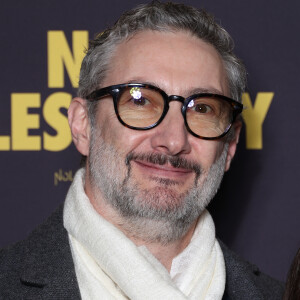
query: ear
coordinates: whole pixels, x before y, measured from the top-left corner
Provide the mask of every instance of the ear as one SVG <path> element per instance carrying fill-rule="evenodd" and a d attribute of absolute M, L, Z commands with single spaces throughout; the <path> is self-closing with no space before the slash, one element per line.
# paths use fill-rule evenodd
<path fill-rule="evenodd" d="M 81 98 L 75 97 L 72 101 L 68 110 L 68 119 L 73 141 L 78 151 L 83 155 L 88 156 L 89 152 L 90 133 L 90 129 L 88 117 L 85 100 Z"/>
<path fill-rule="evenodd" d="M 228 152 L 227 155 L 225 167 L 225 171 L 228 171 L 230 167 L 231 162 L 235 154 L 237 145 L 239 141 L 240 132 L 242 127 L 242 122 L 238 120 L 233 125 L 234 132 L 234 136 L 229 142 Z"/>

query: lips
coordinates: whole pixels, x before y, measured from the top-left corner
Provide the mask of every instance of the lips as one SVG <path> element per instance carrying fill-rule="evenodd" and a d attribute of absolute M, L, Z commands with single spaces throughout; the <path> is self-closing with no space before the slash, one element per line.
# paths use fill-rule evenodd
<path fill-rule="evenodd" d="M 189 169 L 181 168 L 176 168 L 172 166 L 169 164 L 159 165 L 161 164 L 155 164 L 143 161 L 135 160 L 134 159 L 134 163 L 145 172 L 149 173 L 153 176 L 158 176 L 174 178 L 175 177 L 179 177 L 186 176 L 192 173 L 193 173 L 193 171 Z"/>

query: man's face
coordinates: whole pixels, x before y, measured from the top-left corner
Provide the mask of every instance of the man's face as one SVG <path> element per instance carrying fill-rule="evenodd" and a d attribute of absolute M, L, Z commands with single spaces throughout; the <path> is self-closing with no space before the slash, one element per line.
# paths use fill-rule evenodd
<path fill-rule="evenodd" d="M 196 138 L 187 132 L 181 112 L 181 103 L 175 101 L 170 103 L 169 111 L 160 125 L 150 130 L 140 131 L 129 129 L 119 123 L 115 114 L 111 97 L 99 100 L 95 127 L 91 134 L 90 148 L 88 158 L 87 179 L 92 191 L 89 195 L 94 206 L 101 215 L 105 203 L 121 216 L 123 226 L 127 226 L 128 231 L 135 229 L 135 235 L 140 235 L 145 239 L 169 242 L 180 237 L 196 219 L 214 195 L 220 183 L 224 171 L 227 154 L 223 140 L 207 141 Z M 133 82 L 138 83 L 150 83 L 163 89 L 167 94 L 188 97 L 196 91 L 203 91 L 228 95 L 225 71 L 219 55 L 213 47 L 202 41 L 183 32 L 167 33 L 144 31 L 118 46 L 110 65 L 110 69 L 102 86 Z"/>

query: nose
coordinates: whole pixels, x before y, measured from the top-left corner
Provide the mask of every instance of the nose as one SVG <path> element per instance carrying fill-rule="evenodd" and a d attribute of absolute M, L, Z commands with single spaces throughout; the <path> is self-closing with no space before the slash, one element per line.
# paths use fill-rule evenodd
<path fill-rule="evenodd" d="M 181 103 L 177 102 L 171 102 L 170 106 L 167 114 L 161 123 L 153 130 L 153 134 L 151 140 L 151 145 L 153 149 L 159 152 L 163 152 L 164 154 L 171 155 L 188 154 L 191 150 L 191 146 L 189 140 L 189 134 L 186 128 L 183 117 L 181 111 Z"/>

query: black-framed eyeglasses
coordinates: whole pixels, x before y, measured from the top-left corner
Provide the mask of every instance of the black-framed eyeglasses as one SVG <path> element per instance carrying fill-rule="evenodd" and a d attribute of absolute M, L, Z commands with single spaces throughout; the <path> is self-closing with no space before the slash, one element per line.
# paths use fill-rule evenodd
<path fill-rule="evenodd" d="M 90 101 L 97 101 L 107 96 L 112 96 L 116 115 L 121 124 L 129 128 L 136 130 L 149 130 L 159 125 L 167 114 L 169 107 L 169 102 L 174 101 L 178 101 L 183 104 L 181 110 L 187 130 L 193 135 L 201 139 L 212 140 L 220 138 L 226 135 L 229 131 L 237 116 L 242 112 L 243 108 L 242 104 L 232 99 L 222 95 L 207 93 L 198 93 L 185 98 L 181 96 L 173 95 L 167 95 L 164 91 L 157 87 L 148 84 L 138 83 L 129 83 L 109 86 L 96 90 L 85 98 Z"/>

